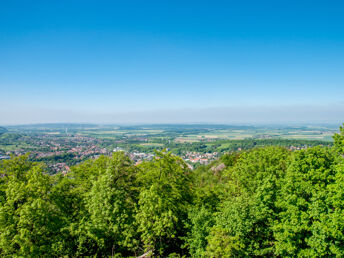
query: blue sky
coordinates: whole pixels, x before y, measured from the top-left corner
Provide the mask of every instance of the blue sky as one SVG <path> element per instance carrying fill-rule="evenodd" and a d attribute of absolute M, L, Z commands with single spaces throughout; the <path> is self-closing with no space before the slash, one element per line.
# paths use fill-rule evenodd
<path fill-rule="evenodd" d="M 47 122 L 148 123 L 191 122 L 233 123 L 296 122 L 343 122 L 344 115 L 344 1 L 336 1 L 161 1 L 5 1 L 0 2 L 0 124 L 11 124 Z"/>

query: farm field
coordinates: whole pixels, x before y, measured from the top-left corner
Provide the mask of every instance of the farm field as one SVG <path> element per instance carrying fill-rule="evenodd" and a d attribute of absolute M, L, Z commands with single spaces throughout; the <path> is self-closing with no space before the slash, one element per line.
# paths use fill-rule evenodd
<path fill-rule="evenodd" d="M 115 125 L 58 124 L 41 124 L 39 125 L 9 126 L 3 129 L 0 138 L 0 155 L 7 158 L 11 155 L 21 155 L 29 153 L 33 160 L 46 162 L 55 171 L 59 171 L 64 168 L 81 162 L 89 158 L 96 158 L 102 155 L 108 155 L 119 150 L 129 153 L 135 161 L 150 159 L 156 150 L 166 149 L 186 160 L 195 160 L 195 156 L 207 162 L 217 158 L 225 153 L 244 150 L 256 147 L 274 145 L 286 147 L 292 150 L 317 145 L 332 145 L 332 136 L 338 129 L 338 125 L 316 126 L 244 126 L 201 124 L 123 126 Z M 203 157 L 206 153 L 212 153 L 212 159 Z"/>
<path fill-rule="evenodd" d="M 254 139 L 272 139 L 276 138 L 285 139 L 297 139 L 318 140 L 331 141 L 334 133 L 338 131 L 338 125 L 300 126 L 243 126 L 194 124 L 186 125 L 147 125 L 139 126 L 95 125 L 61 124 L 49 124 L 45 125 L 12 126 L 6 127 L 7 133 L 15 133 L 33 135 L 39 135 L 43 134 L 56 137 L 79 136 L 102 138 L 108 139 L 139 138 L 148 138 L 151 140 L 163 141 L 164 140 L 172 140 L 179 143 L 188 142 L 197 142 L 217 140 L 231 140 Z"/>

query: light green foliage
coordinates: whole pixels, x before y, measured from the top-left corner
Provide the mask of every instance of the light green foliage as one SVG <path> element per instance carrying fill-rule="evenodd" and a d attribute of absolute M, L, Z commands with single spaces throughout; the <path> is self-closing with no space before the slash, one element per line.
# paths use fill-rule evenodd
<path fill-rule="evenodd" d="M 206 253 L 201 257 L 210 257 L 214 258 L 219 257 L 239 257 L 244 256 L 242 252 L 245 246 L 242 242 L 244 241 L 238 236 L 232 236 L 227 230 L 220 227 L 213 227 L 211 231 L 208 244 Z"/>
<path fill-rule="evenodd" d="M 101 175 L 95 183 L 86 198 L 86 206 L 89 213 L 89 219 L 87 223 L 89 235 L 96 241 L 98 248 L 98 253 L 103 253 L 105 256 L 107 251 L 112 249 L 116 253 L 127 254 L 139 244 L 135 240 L 136 232 L 134 216 L 138 192 L 136 188 L 136 178 L 137 170 L 127 156 L 122 153 L 115 153 L 110 161 L 108 162 L 105 174 Z"/>
<path fill-rule="evenodd" d="M 73 179 L 73 183 L 77 186 L 78 190 L 81 194 L 89 191 L 95 181 L 98 179 L 99 175 L 104 175 L 108 167 L 109 157 L 104 156 L 100 156 L 98 159 L 94 160 L 91 159 L 84 162 L 77 166 L 72 167 L 72 171 L 68 176 L 68 177 Z"/>
<path fill-rule="evenodd" d="M 284 176 L 288 161 L 289 153 L 286 149 L 278 147 L 267 147 L 265 148 L 261 148 L 242 153 L 233 167 L 228 170 L 229 183 L 231 184 L 233 194 L 237 190 L 240 192 L 246 193 L 250 195 L 254 195 L 258 188 L 262 187 L 265 181 L 270 181 L 275 183 L 278 188 L 279 179 Z"/>
<path fill-rule="evenodd" d="M 340 126 L 340 130 L 338 134 L 337 132 L 333 137 L 334 141 L 334 145 L 339 152 L 344 155 L 344 123 L 343 126 Z"/>
<path fill-rule="evenodd" d="M 47 174 L 43 164 L 30 162 L 28 156 L 14 157 L 9 160 L 0 161 L 0 256 L 31 257 L 76 257 L 80 256 L 103 257 L 113 256 L 120 257 L 137 256 L 145 253 L 150 256 L 179 257 L 184 256 L 201 257 L 298 256 L 305 257 L 331 256 L 344 257 L 344 130 L 341 126 L 340 133 L 334 135 L 334 147 L 317 147 L 292 152 L 280 147 L 254 148 L 248 151 L 225 155 L 208 166 L 201 166 L 193 171 L 178 157 L 168 152 L 157 152 L 154 159 L 137 166 L 122 152 L 117 152 L 111 157 L 102 156 L 95 160 L 89 160 L 73 167 L 66 176 L 60 175 L 51 176 Z"/>
<path fill-rule="evenodd" d="M 337 197 L 343 197 L 340 188 L 342 184 L 343 171 L 341 167 L 335 164 L 335 153 L 330 149 L 317 147 L 295 153 L 293 160 L 288 170 L 282 189 L 279 206 L 283 211 L 279 214 L 280 222 L 276 220 L 275 235 L 277 240 L 276 245 L 276 253 L 280 255 L 303 256 L 315 256 L 344 255 L 343 229 L 344 229 L 343 218 L 343 208 L 344 200 Z"/>
<path fill-rule="evenodd" d="M 255 149 L 251 151 L 243 153 L 233 166 L 227 170 L 228 186 L 228 199 L 222 202 L 220 211 L 216 214 L 216 225 L 208 239 L 210 245 L 207 249 L 209 256 L 217 257 L 219 249 L 224 242 L 218 240 L 225 234 L 224 241 L 228 241 L 229 249 L 237 255 L 245 256 L 260 255 L 271 255 L 273 252 L 273 221 L 277 212 L 275 205 L 276 195 L 280 187 L 279 180 L 284 176 L 287 165 L 289 155 L 288 151 L 282 148 L 274 147 Z M 216 236 L 218 232 L 220 236 Z M 217 248 L 216 244 L 220 244 Z"/>
<path fill-rule="evenodd" d="M 51 178 L 44 174 L 41 166 L 27 161 L 27 157 L 23 156 L 6 162 L 2 165 L 2 171 L 6 185 L 5 190 L 5 199 L 0 208 L 0 252 L 4 255 L 11 255 L 15 254 L 25 256 L 37 256 L 57 254 L 61 251 L 59 244 L 61 238 L 60 229 L 64 223 L 63 218 L 59 209 L 52 201 L 50 197 Z"/>
<path fill-rule="evenodd" d="M 136 231 L 134 218 L 135 212 L 135 206 L 137 202 L 138 190 L 136 187 L 136 179 L 137 169 L 123 152 L 116 152 L 111 158 L 102 156 L 96 160 L 90 160 L 78 166 L 72 168 L 72 172 L 66 177 L 59 177 L 56 184 L 53 189 L 54 200 L 63 210 L 69 222 L 68 226 L 63 230 L 69 233 L 65 242 L 65 254 L 78 255 L 105 255 L 114 254 L 118 255 L 131 254 L 134 249 L 137 248 Z"/>
<path fill-rule="evenodd" d="M 180 238 L 185 234 L 183 231 L 183 221 L 187 216 L 187 212 L 188 208 L 191 203 L 191 185 L 190 172 L 186 164 L 180 158 L 169 153 L 157 152 L 157 157 L 151 162 L 144 163 L 141 167 L 141 171 L 139 175 L 139 181 L 141 185 L 141 189 L 138 202 L 139 206 L 136 218 L 141 234 L 141 238 L 144 243 L 145 248 L 161 254 L 166 253 L 180 249 L 181 243 Z"/>
<path fill-rule="evenodd" d="M 98 180 L 99 176 L 105 174 L 110 158 L 108 157 L 102 156 L 95 160 L 89 160 L 77 166 L 71 168 L 72 171 L 66 176 L 57 176 L 55 179 L 55 183 L 51 190 L 52 192 L 52 197 L 57 206 L 62 210 L 65 218 L 68 222 L 61 231 L 65 234 L 63 244 L 64 254 L 75 255 L 91 255 L 97 252 L 99 248 L 95 239 L 90 236 L 89 231 L 88 223 L 90 215 L 86 205 L 89 193 L 94 183 Z"/>

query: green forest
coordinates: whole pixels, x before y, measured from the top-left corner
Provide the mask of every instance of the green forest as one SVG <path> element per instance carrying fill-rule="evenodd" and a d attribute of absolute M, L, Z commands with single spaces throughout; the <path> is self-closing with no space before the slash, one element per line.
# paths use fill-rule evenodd
<path fill-rule="evenodd" d="M 68 174 L 48 175 L 43 162 L 34 162 L 24 155 L 0 161 L 0 256 L 43 257 L 77 256 L 112 257 L 133 257 L 137 256 L 178 257 L 299 256 L 307 257 L 324 256 L 344 256 L 344 127 L 334 136 L 333 146 L 318 146 L 292 152 L 282 146 L 259 147 L 223 155 L 220 159 L 209 165 L 192 170 L 181 158 L 168 151 L 157 151 L 154 159 L 135 166 L 124 152 L 115 152 L 112 157 L 102 156 L 97 159 L 91 159 L 72 167 Z"/>

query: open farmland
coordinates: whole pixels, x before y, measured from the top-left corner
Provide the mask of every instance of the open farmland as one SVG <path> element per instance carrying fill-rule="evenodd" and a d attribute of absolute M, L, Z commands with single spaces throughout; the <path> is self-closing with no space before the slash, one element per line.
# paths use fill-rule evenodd
<path fill-rule="evenodd" d="M 113 125 L 71 124 L 41 124 L 39 125 L 9 126 L 3 129 L 3 133 L 0 137 L 0 155 L 6 156 L 30 153 L 32 159 L 39 161 L 45 161 L 51 168 L 60 163 L 58 169 L 79 163 L 88 158 L 95 158 L 101 155 L 109 155 L 115 150 L 122 150 L 132 154 L 134 160 L 138 161 L 146 157 L 151 157 L 155 150 L 167 149 L 173 153 L 182 157 L 186 160 L 197 160 L 191 155 L 201 156 L 206 153 L 213 153 L 213 160 L 223 153 L 243 150 L 261 146 L 274 145 L 284 146 L 291 149 L 317 145 L 331 145 L 332 136 L 337 130 L 337 126 L 258 126 L 243 126 L 198 124 L 125 126 Z M 204 157 L 202 162 L 206 162 Z"/>

